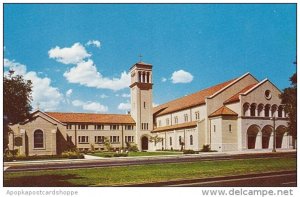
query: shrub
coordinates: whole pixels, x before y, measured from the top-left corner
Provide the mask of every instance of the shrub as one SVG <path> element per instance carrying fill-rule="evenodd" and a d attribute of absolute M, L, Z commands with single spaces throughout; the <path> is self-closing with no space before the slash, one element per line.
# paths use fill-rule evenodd
<path fill-rule="evenodd" d="M 112 155 L 115 157 L 127 157 L 129 155 L 126 153 L 116 153 Z"/>
<path fill-rule="evenodd" d="M 184 154 L 193 154 L 197 153 L 193 150 L 189 149 L 188 150 L 184 150 L 183 153 Z"/>
<path fill-rule="evenodd" d="M 139 150 L 137 146 L 137 144 L 128 142 L 126 142 L 126 146 L 128 147 L 126 147 L 128 151 L 134 152 L 138 152 Z"/>
<path fill-rule="evenodd" d="M 110 154 L 104 154 L 104 157 L 112 157 L 114 155 Z"/>
<path fill-rule="evenodd" d="M 203 145 L 203 149 L 202 147 L 201 152 L 210 152 L 211 151 L 210 146 L 211 145 L 206 144 L 208 145 Z"/>

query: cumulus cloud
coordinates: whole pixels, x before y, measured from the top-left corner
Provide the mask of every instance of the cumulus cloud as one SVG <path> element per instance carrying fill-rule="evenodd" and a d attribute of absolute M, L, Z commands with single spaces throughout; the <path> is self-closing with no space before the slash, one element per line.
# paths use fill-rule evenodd
<path fill-rule="evenodd" d="M 90 46 L 90 45 L 94 46 L 98 48 L 100 48 L 101 44 L 100 41 L 96 40 L 89 40 L 86 44 L 86 46 Z"/>
<path fill-rule="evenodd" d="M 174 72 L 173 73 L 171 78 L 172 82 L 172 83 L 176 84 L 177 83 L 190 83 L 193 79 L 193 75 L 188 72 L 187 72 L 183 70 L 179 70 Z"/>
<path fill-rule="evenodd" d="M 79 100 L 73 100 L 72 103 L 73 106 L 78 107 L 82 107 L 83 110 L 92 111 L 92 112 L 101 113 L 106 112 L 108 111 L 108 107 L 97 102 L 88 101 L 86 102 Z"/>
<path fill-rule="evenodd" d="M 130 105 L 129 101 L 126 103 L 121 103 L 118 105 L 118 109 L 121 110 L 130 110 L 131 108 L 131 103 Z"/>
<path fill-rule="evenodd" d="M 34 110 L 39 104 L 39 108 L 46 111 L 49 111 L 57 109 L 58 105 L 63 101 L 63 94 L 61 93 L 60 92 L 58 88 L 51 86 L 51 79 L 47 77 L 42 78 L 38 76 L 36 72 L 33 71 L 27 72 L 27 67 L 24 65 L 17 62 L 6 59 L 4 59 L 4 67 L 6 67 L 15 71 L 14 75 L 23 75 L 25 80 L 31 80 L 32 84 L 32 96 L 33 100 L 31 104 Z M 4 74 L 4 76 L 8 74 L 7 70 Z"/>
<path fill-rule="evenodd" d="M 164 77 L 162 77 L 161 80 L 162 82 L 166 82 L 168 80 Z"/>
<path fill-rule="evenodd" d="M 49 57 L 55 60 L 64 64 L 76 64 L 83 61 L 86 57 L 87 58 L 91 56 L 86 50 L 84 46 L 83 47 L 80 43 L 76 43 L 72 45 L 74 46 L 69 47 L 61 48 L 58 46 L 49 50 L 48 53 Z"/>
<path fill-rule="evenodd" d="M 73 92 L 73 91 L 74 90 L 70 89 L 66 91 L 66 96 L 69 97 L 70 97 Z"/>
<path fill-rule="evenodd" d="M 152 105 L 153 107 L 157 107 L 159 104 L 153 102 Z"/>
<path fill-rule="evenodd" d="M 99 97 L 103 99 L 106 98 L 110 97 L 109 96 L 105 94 L 101 94 Z"/>
<path fill-rule="evenodd" d="M 130 84 L 130 74 L 125 71 L 122 72 L 119 77 L 113 77 L 111 78 L 102 76 L 102 75 L 98 70 L 92 59 L 90 59 L 91 55 L 86 50 L 84 46 L 79 43 L 75 43 L 72 47 L 61 48 L 57 46 L 48 52 L 50 58 L 52 58 L 59 62 L 66 64 L 73 64 L 77 65 L 72 67 L 63 74 L 69 83 L 74 83 L 86 86 L 91 87 L 102 89 L 108 89 L 116 91 L 121 89 L 128 88 Z M 93 43 L 97 45 L 99 43 L 94 40 L 89 43 Z"/>
<path fill-rule="evenodd" d="M 130 74 L 124 71 L 119 78 L 111 78 L 103 77 L 101 73 L 97 71 L 97 69 L 94 63 L 91 59 L 87 60 L 88 61 L 78 63 L 77 66 L 73 67 L 69 70 L 64 73 L 64 77 L 71 83 L 77 83 L 88 87 L 92 87 L 104 89 L 110 89 L 115 91 L 123 89 L 128 87 L 130 83 Z"/>
<path fill-rule="evenodd" d="M 125 94 L 125 93 L 121 95 L 121 97 L 126 98 L 130 98 L 132 96 L 129 94 Z"/>

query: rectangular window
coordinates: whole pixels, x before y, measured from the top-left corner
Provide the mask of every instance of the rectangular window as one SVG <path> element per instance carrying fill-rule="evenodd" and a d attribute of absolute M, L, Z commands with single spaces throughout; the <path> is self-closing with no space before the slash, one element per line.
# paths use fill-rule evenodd
<path fill-rule="evenodd" d="M 95 136 L 95 143 L 99 144 L 103 144 L 104 142 L 104 136 Z"/>
<path fill-rule="evenodd" d="M 216 131 L 216 125 L 213 125 L 214 131 L 215 133 Z"/>
<path fill-rule="evenodd" d="M 78 136 L 78 142 L 82 144 L 85 144 L 89 142 L 89 140 L 88 136 Z"/>
<path fill-rule="evenodd" d="M 133 130 L 133 125 L 125 125 L 125 130 Z"/>
<path fill-rule="evenodd" d="M 104 130 L 104 125 L 100 124 L 96 124 L 95 126 L 94 124 L 95 130 Z"/>
<path fill-rule="evenodd" d="M 72 129 L 72 125 L 71 124 L 67 124 L 67 128 L 68 130 Z"/>
<path fill-rule="evenodd" d="M 88 125 L 86 124 L 80 124 L 79 126 L 78 124 L 78 129 L 81 130 L 87 130 L 88 129 Z"/>
<path fill-rule="evenodd" d="M 199 120 L 200 118 L 200 113 L 199 112 L 195 112 L 195 116 L 196 120 Z"/>
<path fill-rule="evenodd" d="M 184 121 L 187 122 L 188 122 L 188 114 L 185 114 L 184 117 Z"/>
<path fill-rule="evenodd" d="M 174 118 L 174 123 L 177 124 L 178 124 L 178 117 L 176 115 Z"/>
<path fill-rule="evenodd" d="M 232 132 L 232 127 L 230 123 L 229 126 L 229 132 Z"/>
<path fill-rule="evenodd" d="M 168 127 L 169 123 L 169 118 L 167 118 L 166 120 L 166 124 Z"/>
<path fill-rule="evenodd" d="M 110 130 L 119 130 L 119 125 L 110 125 Z"/>
<path fill-rule="evenodd" d="M 144 109 L 146 109 L 146 102 L 144 102 Z"/>
<path fill-rule="evenodd" d="M 172 146 L 172 137 L 170 137 L 170 146 Z"/>
<path fill-rule="evenodd" d="M 113 143 L 119 143 L 119 136 L 110 136 L 110 142 Z"/>
<path fill-rule="evenodd" d="M 134 136 L 125 136 L 125 142 L 134 142 Z"/>

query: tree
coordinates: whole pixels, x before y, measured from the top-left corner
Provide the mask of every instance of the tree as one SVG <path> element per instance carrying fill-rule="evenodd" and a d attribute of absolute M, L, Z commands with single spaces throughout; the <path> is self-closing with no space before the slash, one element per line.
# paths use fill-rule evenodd
<path fill-rule="evenodd" d="M 110 141 L 108 137 L 105 137 L 104 140 L 104 145 L 107 151 L 110 151 L 112 149 Z"/>
<path fill-rule="evenodd" d="M 156 144 L 163 141 L 163 138 L 162 137 L 158 137 L 158 135 L 154 135 L 156 136 L 149 136 L 149 140 L 150 142 L 154 142 L 155 144 L 156 147 Z"/>
<path fill-rule="evenodd" d="M 292 135 L 293 139 L 296 140 L 297 140 L 297 72 L 290 77 L 291 85 L 291 87 L 285 88 L 280 96 L 281 100 L 282 100 L 282 104 L 284 104 L 284 109 L 289 119 L 288 124 L 288 130 L 290 135 Z M 295 144 L 293 141 L 293 145 L 295 149 Z M 297 62 L 293 63 L 296 64 L 296 63 Z"/>
<path fill-rule="evenodd" d="M 4 76 L 3 85 L 4 90 L 3 93 L 3 104 L 4 108 L 3 111 L 4 123 L 3 121 L 4 127 L 4 151 L 8 145 L 8 135 L 10 131 L 8 124 L 15 124 L 23 121 L 28 118 L 29 118 L 31 109 L 32 109 L 31 105 L 32 98 L 31 93 L 32 95 L 32 83 L 30 80 L 26 80 L 20 75 L 12 76 L 13 72 L 11 70 L 9 76 Z"/>

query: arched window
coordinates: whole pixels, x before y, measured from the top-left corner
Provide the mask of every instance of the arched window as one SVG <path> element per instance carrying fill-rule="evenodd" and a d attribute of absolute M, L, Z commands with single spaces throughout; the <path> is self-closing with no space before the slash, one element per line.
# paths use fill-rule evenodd
<path fill-rule="evenodd" d="M 243 115 L 245 116 L 249 116 L 249 113 L 248 112 L 250 107 L 249 103 L 245 103 L 243 106 Z"/>
<path fill-rule="evenodd" d="M 280 106 L 278 108 L 278 117 L 282 117 L 283 116 L 283 112 L 282 114 L 283 110 L 283 108 L 284 107 Z"/>
<path fill-rule="evenodd" d="M 264 111 L 265 109 L 265 117 L 270 117 L 270 105 L 268 104 L 266 105 Z"/>
<path fill-rule="evenodd" d="M 41 130 L 36 130 L 34 133 L 34 148 L 43 148 L 44 146 L 43 131 Z"/>
<path fill-rule="evenodd" d="M 190 135 L 190 145 L 193 145 L 193 137 L 194 136 Z"/>
<path fill-rule="evenodd" d="M 256 112 L 255 114 L 256 109 L 256 105 L 254 102 L 252 105 L 251 103 L 250 110 L 250 116 L 255 116 Z"/>
<path fill-rule="evenodd" d="M 229 132 L 232 132 L 232 127 L 230 123 L 229 126 Z"/>

